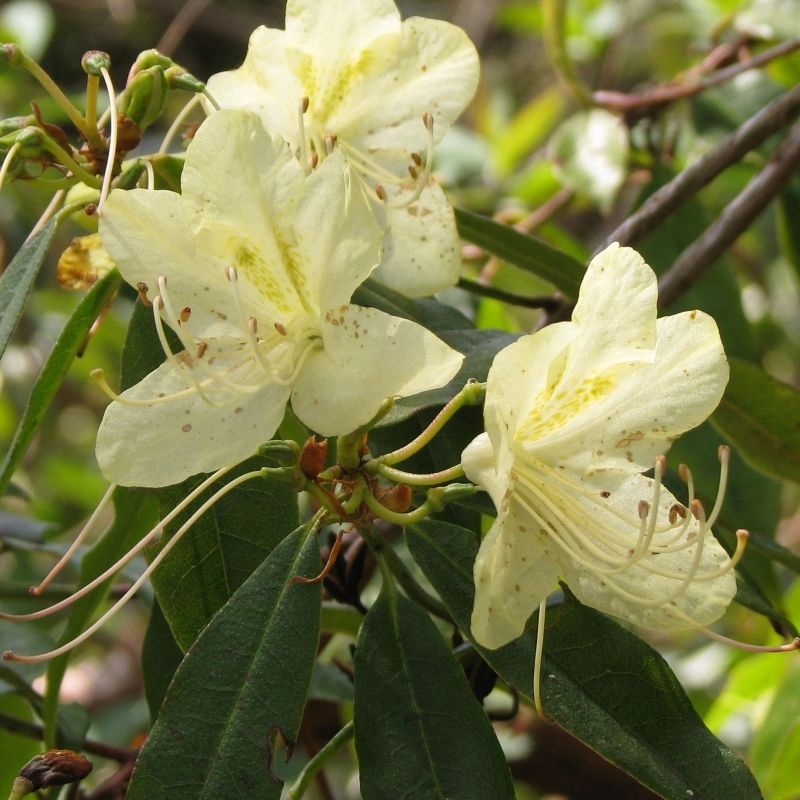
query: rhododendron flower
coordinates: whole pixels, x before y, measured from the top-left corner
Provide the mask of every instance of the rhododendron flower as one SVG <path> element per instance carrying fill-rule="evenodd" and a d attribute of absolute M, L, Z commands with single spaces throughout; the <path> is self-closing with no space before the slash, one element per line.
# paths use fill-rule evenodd
<path fill-rule="evenodd" d="M 97 455 L 104 476 L 115 484 L 149 486 L 166 485 L 243 460 L 276 432 L 290 397 L 294 411 L 305 424 L 324 436 L 346 435 L 371 419 L 387 396 L 408 395 L 443 385 L 457 372 L 463 358 L 420 325 L 375 310 L 348 304 L 352 293 L 377 265 L 380 255 L 380 231 L 344 155 L 336 152 L 307 177 L 281 137 L 267 133 L 255 113 L 224 110 L 205 121 L 188 150 L 182 178 L 182 196 L 169 191 L 116 191 L 110 195 L 99 224 L 102 241 L 123 275 L 153 307 L 155 323 L 168 359 L 158 369 L 117 398 L 106 411 L 98 436 Z M 174 353 L 168 345 L 164 322 L 178 335 L 182 349 Z"/>
<path fill-rule="evenodd" d="M 402 21 L 393 0 L 361 0 L 357 4 L 324 0 L 288 0 L 285 31 L 261 27 L 252 34 L 247 57 L 240 69 L 211 76 L 207 88 L 222 108 L 246 108 L 259 113 L 267 129 L 282 134 L 305 165 L 314 157 L 324 159 L 334 140 L 345 150 L 376 205 L 381 206 L 372 187 L 382 186 L 387 199 L 385 211 L 378 211 L 386 227 L 383 260 L 373 277 L 409 296 L 424 296 L 456 283 L 459 274 L 460 248 L 451 209 L 437 183 L 428 180 L 433 144 L 443 136 L 475 93 L 479 74 L 478 53 L 463 31 L 450 23 L 415 17 Z M 428 163 L 423 172 L 417 152 L 428 149 Z"/>
<path fill-rule="evenodd" d="M 636 251 L 613 244 L 592 261 L 584 278 L 572 321 L 554 324 L 515 342 L 497 356 L 489 372 L 485 408 L 486 433 L 473 440 L 461 457 L 467 477 L 489 491 L 499 515 L 482 543 L 474 568 L 476 592 L 471 629 L 478 643 L 494 649 L 521 635 L 529 616 L 562 579 L 582 603 L 645 627 L 664 629 L 703 626 L 720 617 L 737 591 L 731 560 L 709 530 L 719 512 L 727 469 L 728 449 L 720 449 L 723 465 L 720 496 L 708 519 L 700 502 L 692 498 L 691 476 L 685 468 L 681 472 L 689 482 L 690 503 L 685 507 L 660 484 L 666 463 L 663 454 L 676 437 L 704 421 L 719 403 L 728 378 L 728 367 L 716 325 L 710 316 L 696 310 L 656 320 L 657 284 L 653 273 Z M 655 465 L 654 479 L 641 474 Z M 739 555 L 746 535 L 741 531 Z"/>

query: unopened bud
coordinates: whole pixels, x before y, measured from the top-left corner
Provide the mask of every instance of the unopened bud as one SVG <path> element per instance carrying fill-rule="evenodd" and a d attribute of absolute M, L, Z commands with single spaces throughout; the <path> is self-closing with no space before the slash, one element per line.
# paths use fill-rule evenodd
<path fill-rule="evenodd" d="M 85 778 L 93 770 L 93 764 L 83 756 L 71 750 L 49 750 L 30 760 L 19 773 L 20 778 L 25 779 L 31 783 L 31 792 L 65 785 Z"/>
<path fill-rule="evenodd" d="M 152 124 L 160 115 L 166 102 L 169 86 L 164 70 L 159 66 L 153 66 L 136 74 L 128 83 L 120 109 L 123 115 L 134 122 L 142 130 Z"/>
<path fill-rule="evenodd" d="M 11 117 L 4 120 L 0 121 L 0 137 L 19 131 L 26 127 L 35 125 L 35 117 L 30 115 L 26 116 Z"/>
<path fill-rule="evenodd" d="M 300 446 L 295 442 L 291 440 L 272 440 L 260 446 L 258 451 L 260 455 L 273 459 L 282 466 L 293 466 L 298 463 L 300 456 Z"/>
<path fill-rule="evenodd" d="M 137 158 L 133 160 L 113 182 L 113 188 L 118 188 L 128 190 L 135 188 L 139 180 L 146 170 L 146 167 L 143 159 Z"/>
<path fill-rule="evenodd" d="M 324 467 L 327 453 L 328 441 L 325 439 L 318 443 L 313 436 L 308 439 L 303 447 L 300 457 L 300 469 L 306 477 L 312 480 L 317 477 Z"/>
<path fill-rule="evenodd" d="M 111 60 L 109 55 L 101 51 L 89 51 L 81 58 L 81 65 L 86 73 L 93 76 L 100 77 L 102 68 L 108 70 L 111 68 Z"/>
<path fill-rule="evenodd" d="M 478 487 L 472 484 L 462 483 L 454 483 L 443 487 L 437 487 L 429 490 L 427 494 L 427 502 L 434 512 L 441 512 L 447 504 L 461 500 L 474 495 L 479 491 Z"/>
<path fill-rule="evenodd" d="M 140 53 L 130 70 L 128 77 L 128 83 L 139 73 L 152 67 L 159 67 L 164 70 L 166 70 L 173 66 L 173 62 L 171 58 L 162 54 L 155 49 L 150 49 Z"/>
<path fill-rule="evenodd" d="M 407 511 L 411 504 L 413 495 L 412 490 L 407 486 L 403 484 L 398 484 L 378 494 L 378 499 L 383 506 L 391 511 L 398 513 L 403 513 Z"/>
<path fill-rule="evenodd" d="M 178 66 L 173 66 L 165 72 L 169 88 L 173 90 L 182 90 L 197 93 L 202 93 L 205 88 L 205 84 Z"/>

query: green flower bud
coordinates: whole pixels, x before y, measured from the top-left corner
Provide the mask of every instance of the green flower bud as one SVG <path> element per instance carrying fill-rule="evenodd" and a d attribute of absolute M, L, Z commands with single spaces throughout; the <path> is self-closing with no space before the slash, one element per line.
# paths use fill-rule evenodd
<path fill-rule="evenodd" d="M 259 447 L 259 455 L 265 456 L 273 459 L 283 466 L 291 467 L 297 464 L 299 460 L 301 451 L 299 445 L 295 442 L 291 440 L 272 440 Z"/>
<path fill-rule="evenodd" d="M 27 116 L 11 117 L 0 121 L 0 138 L 10 133 L 16 132 L 24 128 L 35 124 L 35 117 L 31 115 Z"/>
<path fill-rule="evenodd" d="M 135 62 L 131 68 L 128 78 L 128 83 L 138 74 L 153 67 L 159 67 L 165 70 L 169 69 L 173 64 L 172 59 L 162 54 L 153 48 L 140 53 Z"/>
<path fill-rule="evenodd" d="M 127 166 L 117 178 L 114 183 L 114 188 L 127 190 L 135 188 L 138 181 L 146 169 L 144 161 L 140 158 L 136 158 Z"/>
<path fill-rule="evenodd" d="M 129 81 L 120 110 L 123 115 L 136 123 L 141 130 L 153 123 L 160 115 L 164 107 L 169 87 L 163 69 L 159 66 L 154 66 L 139 72 Z"/>
<path fill-rule="evenodd" d="M 170 89 L 187 91 L 195 93 L 202 93 L 205 88 L 205 84 L 178 66 L 174 66 L 166 71 L 166 74 Z"/>
<path fill-rule="evenodd" d="M 110 69 L 111 65 L 111 59 L 107 54 L 101 51 L 89 51 L 81 58 L 81 63 L 82 67 L 87 74 L 98 77 L 101 76 L 101 68 Z"/>
<path fill-rule="evenodd" d="M 39 128 L 34 126 L 28 126 L 18 133 L 14 138 L 14 142 L 20 144 L 19 154 L 24 157 L 36 158 L 43 154 L 43 144 L 46 133 Z"/>

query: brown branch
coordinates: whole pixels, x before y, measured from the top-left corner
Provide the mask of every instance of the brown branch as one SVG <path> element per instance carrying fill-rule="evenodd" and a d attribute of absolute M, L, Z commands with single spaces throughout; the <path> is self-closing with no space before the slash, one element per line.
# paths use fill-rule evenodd
<path fill-rule="evenodd" d="M 772 102 L 727 137 L 715 148 L 707 153 L 680 173 L 671 181 L 656 192 L 632 215 L 606 238 L 596 252 L 600 251 L 615 241 L 623 245 L 629 245 L 639 241 L 731 164 L 735 163 L 773 134 L 792 121 L 800 114 L 800 84 Z"/>
<path fill-rule="evenodd" d="M 744 72 L 763 66 L 771 61 L 800 49 L 800 39 L 793 39 L 768 49 L 758 55 L 715 72 L 703 79 L 685 84 L 661 86 L 639 94 L 628 94 L 610 91 L 597 91 L 592 94 L 593 103 L 608 110 L 618 112 L 627 112 L 641 109 L 645 114 L 662 105 L 692 96 L 728 80 Z"/>
<path fill-rule="evenodd" d="M 783 188 L 800 165 L 800 122 L 794 124 L 766 165 L 748 184 L 745 188 L 723 211 L 698 239 L 689 246 L 663 275 L 659 281 L 659 305 L 668 306 L 694 283 L 761 213 L 768 204 Z"/>
<path fill-rule="evenodd" d="M 135 760 L 139 750 L 119 747 L 87 738 L 83 741 L 82 750 L 87 753 L 122 763 Z M 15 733 L 35 739 L 43 740 L 43 726 L 20 719 L 0 712 L 0 729 Z"/>
<path fill-rule="evenodd" d="M 171 56 L 188 31 L 206 8 L 214 0 L 188 0 L 174 18 L 156 46 L 156 50 L 165 55 Z"/>
<path fill-rule="evenodd" d="M 458 287 L 476 295 L 502 301 L 512 305 L 536 309 L 555 310 L 560 306 L 563 300 L 559 295 L 538 295 L 528 296 L 500 289 L 467 279 L 461 278 L 458 283 Z"/>

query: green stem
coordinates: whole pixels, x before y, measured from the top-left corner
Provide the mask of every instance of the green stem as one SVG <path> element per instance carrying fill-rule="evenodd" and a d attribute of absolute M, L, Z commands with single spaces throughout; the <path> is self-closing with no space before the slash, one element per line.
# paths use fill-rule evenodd
<path fill-rule="evenodd" d="M 577 76 L 570 58 L 567 52 L 565 41 L 566 37 L 565 24 L 567 0 L 542 0 L 543 23 L 545 44 L 549 61 L 560 78 L 575 97 L 582 105 L 587 106 L 591 105 L 591 94 Z"/>
<path fill-rule="evenodd" d="M 478 296 L 494 299 L 516 306 L 552 311 L 560 306 L 561 300 L 556 295 L 535 295 L 527 296 L 505 290 L 462 277 L 458 282 L 458 287 Z"/>
<path fill-rule="evenodd" d="M 426 500 L 425 502 L 412 512 L 404 513 L 395 512 L 383 506 L 375 496 L 368 492 L 363 495 L 362 500 L 373 513 L 379 518 L 398 526 L 403 526 L 416 523 L 421 521 L 435 511 Z"/>
<path fill-rule="evenodd" d="M 42 141 L 42 146 L 63 165 L 72 171 L 72 173 L 84 183 L 94 188 L 100 189 L 101 185 L 101 181 L 76 162 L 56 141 L 49 136 L 45 135 Z"/>
<path fill-rule="evenodd" d="M 384 577 L 384 582 L 391 581 L 392 576 L 400 585 L 409 597 L 432 614 L 449 623 L 454 624 L 452 617 L 443 603 L 423 589 L 412 575 L 399 556 L 380 536 L 368 529 L 368 526 L 360 526 L 359 532 L 375 554 Z"/>
<path fill-rule="evenodd" d="M 420 474 L 410 473 L 390 467 L 377 460 L 376 462 L 368 462 L 367 469 L 371 472 L 376 473 L 385 478 L 396 482 L 414 486 L 428 486 L 442 483 L 462 477 L 464 473 L 463 466 L 459 464 L 436 473 Z M 369 470 L 369 465 L 373 463 L 378 464 L 374 469 Z"/>
<path fill-rule="evenodd" d="M 379 457 L 369 463 L 377 465 L 371 469 L 378 471 L 378 464 L 393 465 L 410 457 L 427 445 L 461 406 L 475 404 L 483 395 L 486 385 L 473 381 L 469 381 L 464 388 L 447 403 L 442 410 L 419 436 L 410 443 L 395 451 Z"/>
<path fill-rule="evenodd" d="M 51 96 L 65 113 L 78 130 L 84 135 L 88 142 L 92 143 L 92 132 L 88 126 L 85 118 L 80 113 L 48 74 L 41 66 L 19 50 L 19 65 L 26 69 L 42 86 Z"/>
<path fill-rule="evenodd" d="M 307 763 L 294 783 L 288 791 L 287 800 L 299 800 L 303 795 L 318 772 L 339 749 L 354 737 L 354 723 L 350 721 Z"/>
<path fill-rule="evenodd" d="M 56 179 L 46 179 L 32 178 L 24 180 L 25 185 L 41 191 L 45 191 L 51 193 L 61 190 L 68 190 L 80 182 L 77 178 L 73 179 L 65 177 Z"/>
<path fill-rule="evenodd" d="M 349 434 L 337 438 L 337 454 L 340 465 L 349 470 L 357 470 L 361 464 L 361 457 L 358 452 L 358 447 L 362 437 L 372 429 L 392 408 L 394 404 L 394 398 L 387 398 L 381 405 L 375 416 L 364 425 Z"/>

